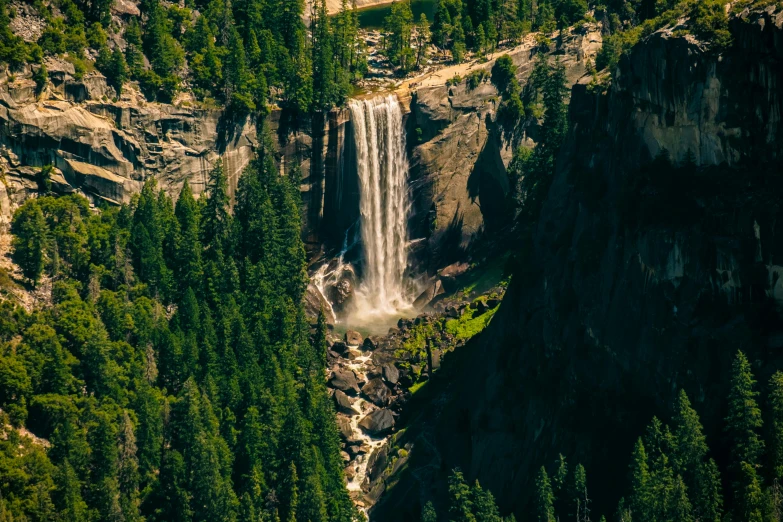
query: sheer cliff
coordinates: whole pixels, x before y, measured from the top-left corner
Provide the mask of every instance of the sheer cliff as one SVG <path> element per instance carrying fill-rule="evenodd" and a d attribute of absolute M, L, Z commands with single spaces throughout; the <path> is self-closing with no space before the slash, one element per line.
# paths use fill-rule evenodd
<path fill-rule="evenodd" d="M 653 414 L 668 420 L 676 391 L 683 387 L 694 400 L 715 452 L 726 452 L 721 428 L 731 360 L 738 347 L 747 352 L 762 383 L 769 377 L 765 370 L 782 362 L 783 337 L 779 309 L 783 295 L 780 260 L 781 170 L 783 71 L 783 14 L 772 6 L 763 11 L 745 12 L 731 19 L 732 46 L 721 52 L 682 30 L 663 29 L 642 40 L 622 60 L 607 88 L 586 78 L 573 88 L 570 110 L 571 130 L 557 160 L 557 171 L 531 239 L 518 245 L 521 252 L 509 291 L 486 333 L 445 359 L 429 390 L 412 400 L 399 444 L 414 444 L 406 469 L 387 480 L 387 491 L 372 514 L 379 520 L 412 519 L 427 499 L 443 497 L 446 473 L 458 465 L 469 480 L 477 479 L 497 497 L 502 512 L 513 511 L 522 521 L 529 518 L 536 469 L 553 463 L 561 451 L 572 462 L 582 462 L 592 478 L 593 513 L 610 515 L 624 493 L 633 442 Z"/>

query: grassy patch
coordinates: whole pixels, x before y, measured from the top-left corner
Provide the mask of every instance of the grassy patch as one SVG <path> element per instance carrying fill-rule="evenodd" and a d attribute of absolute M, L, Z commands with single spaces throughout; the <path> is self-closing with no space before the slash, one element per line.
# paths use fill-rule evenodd
<path fill-rule="evenodd" d="M 419 353 L 424 351 L 426 347 L 426 340 L 431 337 L 435 337 L 441 328 L 439 322 L 432 323 L 415 325 L 410 331 L 410 336 L 408 340 L 403 343 L 403 350 L 413 353 Z"/>
<path fill-rule="evenodd" d="M 445 325 L 446 331 L 456 337 L 457 339 L 466 340 L 471 338 L 484 330 L 491 320 L 498 308 L 496 308 L 486 311 L 485 313 L 475 317 L 477 310 L 467 308 L 465 312 L 460 318 L 447 321 Z"/>
<path fill-rule="evenodd" d="M 425 386 L 429 381 L 428 380 L 426 381 L 418 382 L 409 388 L 409 392 L 410 392 L 412 396 L 414 394 Z"/>

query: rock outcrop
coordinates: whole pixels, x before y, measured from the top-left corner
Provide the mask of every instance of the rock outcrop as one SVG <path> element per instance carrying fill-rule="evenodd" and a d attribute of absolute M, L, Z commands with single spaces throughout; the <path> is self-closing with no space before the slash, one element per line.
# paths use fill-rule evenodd
<path fill-rule="evenodd" d="M 783 218 L 780 152 L 783 148 L 783 14 L 772 5 L 764 11 L 746 12 L 730 21 L 735 46 L 719 52 L 681 31 L 660 30 L 639 43 L 621 62 L 609 87 L 596 89 L 581 81 L 572 91 L 570 134 L 557 160 L 557 171 L 530 243 L 502 305 L 484 335 L 448 357 L 429 390 L 428 405 L 399 419 L 397 429 L 406 429 L 403 441 L 416 441 L 407 468 L 377 504 L 372 516 L 378 521 L 416 518 L 420 504 L 435 491 L 443 495 L 446 472 L 459 465 L 469 482 L 476 479 L 496 497 L 503 513 L 529 514 L 536 471 L 563 452 L 570 463 L 581 462 L 590 473 L 601 473 L 601 487 L 592 488 L 591 514 L 613 513 L 623 492 L 633 443 L 654 414 L 668 420 L 677 390 L 686 389 L 702 419 L 710 445 L 718 455 L 725 451 L 722 424 L 732 358 L 740 347 L 753 362 L 759 382 L 767 382 L 771 369 L 783 367 L 780 307 L 783 303 L 779 222 Z M 666 166 L 664 148 L 680 169 Z M 656 168 L 647 168 L 657 155 Z"/>

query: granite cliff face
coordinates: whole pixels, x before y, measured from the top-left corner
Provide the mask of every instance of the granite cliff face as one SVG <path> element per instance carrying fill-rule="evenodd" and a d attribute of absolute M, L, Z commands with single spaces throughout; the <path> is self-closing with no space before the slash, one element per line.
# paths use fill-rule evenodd
<path fill-rule="evenodd" d="M 762 383 L 769 379 L 768 368 L 781 367 L 783 340 L 779 309 L 783 302 L 780 223 L 783 218 L 781 171 L 783 68 L 783 14 L 773 8 L 741 14 L 730 22 L 736 45 L 720 53 L 688 35 L 662 30 L 643 41 L 622 61 L 608 90 L 589 88 L 587 79 L 574 87 L 570 109 L 572 129 L 558 159 L 557 172 L 530 243 L 526 245 L 508 292 L 488 331 L 445 360 L 437 385 L 409 409 L 401 444 L 414 443 L 411 460 L 373 512 L 379 521 L 415 516 L 422 501 L 442 495 L 445 474 L 456 465 L 494 493 L 503 512 L 529 513 L 536 469 L 552 465 L 561 451 L 572 464 L 583 463 L 594 486 L 591 514 L 611 514 L 627 486 L 625 479 L 633 442 L 654 413 L 667 421 L 676 391 L 685 388 L 702 417 L 711 447 L 719 457 L 726 450 L 721 428 L 731 360 L 739 347 L 747 353 Z M 677 167 L 666 164 L 664 148 Z"/>
<path fill-rule="evenodd" d="M 411 184 L 414 208 L 411 223 L 412 236 L 428 238 L 427 262 L 432 270 L 459 259 L 483 231 L 494 232 L 507 225 L 506 196 L 509 190 L 506 169 L 511 159 L 514 146 L 496 123 L 500 94 L 488 79 L 495 60 L 483 64 L 472 64 L 462 75 L 485 73 L 487 78 L 472 89 L 465 80 L 449 87 L 449 70 L 436 73 L 443 81 L 431 87 L 425 80 L 412 94 L 409 140 L 411 148 Z M 569 82 L 574 83 L 584 75 L 588 61 L 594 60 L 602 42 L 601 33 L 594 24 L 587 24 L 579 30 L 572 30 L 549 49 L 542 48 L 531 35 L 521 46 L 508 53 L 518 69 L 518 78 L 523 86 L 527 83 L 537 54 L 544 51 L 560 58 L 566 67 Z M 532 146 L 537 138 L 538 122 L 532 118 L 522 124 L 521 145 Z"/>
<path fill-rule="evenodd" d="M 92 73 L 77 81 L 70 63 L 57 60 L 48 60 L 49 82 L 42 92 L 37 92 L 28 69 L 10 78 L 5 72 L 0 77 L 0 171 L 4 174 L 0 187 L 0 215 L 7 224 L 15 207 L 36 191 L 35 174 L 45 165 L 53 165 L 58 169 L 52 179 L 54 190 L 62 193 L 79 190 L 96 200 L 124 203 L 140 190 L 145 179 L 152 177 L 172 196 L 177 197 L 184 182 L 189 182 L 195 194 L 203 192 L 208 175 L 218 158 L 222 158 L 232 193 L 242 171 L 252 159 L 257 141 L 255 121 L 230 119 L 222 110 L 197 107 L 184 97 L 173 104 L 148 103 L 137 91 L 127 87 L 120 99 L 99 73 Z M 272 111 L 269 125 L 278 138 L 280 168 L 285 171 L 297 163 L 303 174 L 302 189 L 307 225 L 304 236 L 312 244 L 317 244 L 325 200 L 324 189 L 327 177 L 332 178 L 342 155 L 341 144 L 344 139 L 345 111 L 336 111 L 292 121 L 289 115 L 281 111 Z"/>

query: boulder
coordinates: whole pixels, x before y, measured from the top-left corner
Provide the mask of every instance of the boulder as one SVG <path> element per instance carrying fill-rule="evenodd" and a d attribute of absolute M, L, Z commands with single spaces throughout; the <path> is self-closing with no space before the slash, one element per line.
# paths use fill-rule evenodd
<path fill-rule="evenodd" d="M 486 303 L 486 304 L 489 309 L 493 309 L 500 305 L 500 299 L 488 299 Z"/>
<path fill-rule="evenodd" d="M 344 471 L 344 474 L 346 478 L 349 482 L 353 480 L 356 474 L 356 470 L 354 466 L 350 466 L 346 467 Z"/>
<path fill-rule="evenodd" d="M 388 383 L 393 384 L 397 384 L 399 380 L 399 371 L 395 365 L 388 363 L 382 366 L 382 373 L 383 377 Z"/>
<path fill-rule="evenodd" d="M 343 342 L 341 341 L 337 341 L 332 344 L 332 345 L 330 349 L 339 354 L 344 354 L 348 350 L 348 346 Z"/>
<path fill-rule="evenodd" d="M 352 370 L 344 369 L 337 369 L 333 371 L 332 376 L 329 382 L 330 386 L 336 389 L 352 395 L 355 395 L 359 393 L 359 385 L 356 376 Z"/>
<path fill-rule="evenodd" d="M 350 346 L 360 346 L 363 341 L 363 337 L 359 332 L 352 330 L 348 330 L 345 334 L 345 343 Z"/>
<path fill-rule="evenodd" d="M 385 445 L 380 448 L 375 450 L 371 455 L 369 459 L 367 468 L 370 481 L 376 481 L 383 471 L 385 470 L 388 459 L 388 446 Z"/>
<path fill-rule="evenodd" d="M 354 457 L 368 453 L 370 447 L 365 444 L 361 444 L 359 445 L 351 445 L 346 448 L 347 453 L 353 457 Z"/>
<path fill-rule="evenodd" d="M 335 407 L 338 412 L 347 414 L 351 416 L 360 414 L 353 407 L 353 400 L 347 396 L 344 392 L 339 389 L 335 391 L 333 398 L 335 403 Z"/>
<path fill-rule="evenodd" d="M 343 439 L 348 440 L 352 437 L 353 433 L 351 425 L 350 419 L 343 416 L 337 415 L 337 424 L 339 432 Z"/>
<path fill-rule="evenodd" d="M 379 343 L 379 338 L 375 336 L 368 336 L 366 339 L 365 337 L 362 347 L 364 351 L 370 351 L 374 350 L 378 347 Z"/>
<path fill-rule="evenodd" d="M 329 286 L 326 290 L 330 301 L 334 307 L 339 312 L 345 310 L 353 299 L 355 290 L 352 278 L 348 277 L 343 277 L 333 285 Z"/>
<path fill-rule="evenodd" d="M 424 292 L 421 293 L 413 303 L 414 308 L 419 309 L 419 310 L 424 308 L 428 305 L 437 297 L 445 293 L 443 286 L 439 278 L 437 279 L 427 287 Z"/>
<path fill-rule="evenodd" d="M 346 462 L 350 462 L 351 458 L 349 454 L 347 452 L 343 451 L 340 452 L 342 459 Z"/>
<path fill-rule="evenodd" d="M 391 393 L 389 389 L 381 378 L 374 378 L 362 387 L 361 391 L 364 396 L 373 403 L 378 406 L 385 406 L 389 401 Z"/>
<path fill-rule="evenodd" d="M 380 437 L 388 433 L 393 429 L 395 422 L 393 415 L 388 409 L 378 409 L 365 417 L 359 422 L 359 426 L 369 435 L 375 437 Z"/>
<path fill-rule="evenodd" d="M 438 273 L 441 279 L 448 283 L 454 282 L 458 277 L 466 273 L 469 268 L 469 264 L 464 262 L 456 262 L 441 269 Z"/>
<path fill-rule="evenodd" d="M 437 370 L 440 368 L 440 364 L 442 355 L 442 351 L 437 349 L 432 351 L 432 360 L 433 370 Z"/>

